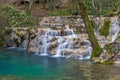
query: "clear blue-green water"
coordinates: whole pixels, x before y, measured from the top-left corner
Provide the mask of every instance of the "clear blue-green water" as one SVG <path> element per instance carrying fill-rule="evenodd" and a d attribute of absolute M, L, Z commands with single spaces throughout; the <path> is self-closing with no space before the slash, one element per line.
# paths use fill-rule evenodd
<path fill-rule="evenodd" d="M 54 58 L 47 56 L 40 56 L 32 54 L 26 54 L 25 51 L 24 51 L 17 49 L 0 49 L 0 80 L 115 80 L 115 77 L 118 77 L 120 74 L 120 68 L 118 67 L 113 66 L 109 65 L 95 64 L 89 61 L 84 60 L 80 61 L 79 60 L 75 60 L 60 58 Z"/>

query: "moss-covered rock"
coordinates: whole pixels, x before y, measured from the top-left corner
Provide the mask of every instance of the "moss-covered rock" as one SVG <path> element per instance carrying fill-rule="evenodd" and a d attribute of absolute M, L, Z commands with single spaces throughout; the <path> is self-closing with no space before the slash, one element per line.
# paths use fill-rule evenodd
<path fill-rule="evenodd" d="M 110 19 L 105 19 L 103 27 L 100 28 L 100 34 L 107 37 L 109 33 L 110 27 L 110 23 L 111 23 Z"/>
<path fill-rule="evenodd" d="M 106 61 L 102 64 L 111 65 L 115 64 L 114 63 L 114 61 Z"/>
<path fill-rule="evenodd" d="M 93 50 L 91 58 L 95 57 L 99 57 L 101 54 L 100 53 L 102 52 L 102 48 L 97 48 L 99 49 Z"/>

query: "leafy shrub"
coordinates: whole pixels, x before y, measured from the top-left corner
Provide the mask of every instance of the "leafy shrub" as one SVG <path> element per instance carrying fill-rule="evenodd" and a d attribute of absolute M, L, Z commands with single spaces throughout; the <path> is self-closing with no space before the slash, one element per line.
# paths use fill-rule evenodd
<path fill-rule="evenodd" d="M 0 7 L 1 12 L 7 16 L 8 18 L 9 23 L 9 27 L 22 27 L 35 26 L 38 24 L 36 19 L 35 19 L 30 15 L 24 11 L 22 10 L 15 9 L 13 6 L 7 5 L 5 7 L 4 5 L 1 9 Z"/>

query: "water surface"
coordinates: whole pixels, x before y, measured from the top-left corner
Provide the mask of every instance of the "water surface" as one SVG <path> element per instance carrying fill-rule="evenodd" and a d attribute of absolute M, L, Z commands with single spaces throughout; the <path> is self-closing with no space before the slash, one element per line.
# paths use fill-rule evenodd
<path fill-rule="evenodd" d="M 107 65 L 95 64 L 89 61 L 85 60 L 79 61 L 80 60 L 75 60 L 60 58 L 55 58 L 47 56 L 40 56 L 32 54 L 26 54 L 25 51 L 17 49 L 0 49 L 0 80 L 118 80 L 114 78 L 118 77 L 120 74 L 120 68 L 115 66 Z"/>

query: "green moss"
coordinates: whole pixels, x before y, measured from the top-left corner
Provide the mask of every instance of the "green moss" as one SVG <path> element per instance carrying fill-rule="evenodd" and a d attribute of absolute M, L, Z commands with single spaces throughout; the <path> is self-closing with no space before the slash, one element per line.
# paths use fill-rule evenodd
<path fill-rule="evenodd" d="M 102 64 L 109 65 L 113 65 L 115 63 L 112 61 L 106 61 Z"/>
<path fill-rule="evenodd" d="M 91 57 L 91 58 L 95 57 L 99 57 L 101 52 L 102 52 L 102 48 L 97 48 L 99 49 L 93 50 Z"/>
<path fill-rule="evenodd" d="M 111 23 L 110 19 L 105 19 L 103 27 L 101 27 L 100 32 L 100 34 L 107 37 L 109 33 L 110 27 L 110 23 Z"/>
<path fill-rule="evenodd" d="M 93 29 L 94 29 L 94 23 L 92 19 L 90 21 L 91 24 Z"/>

